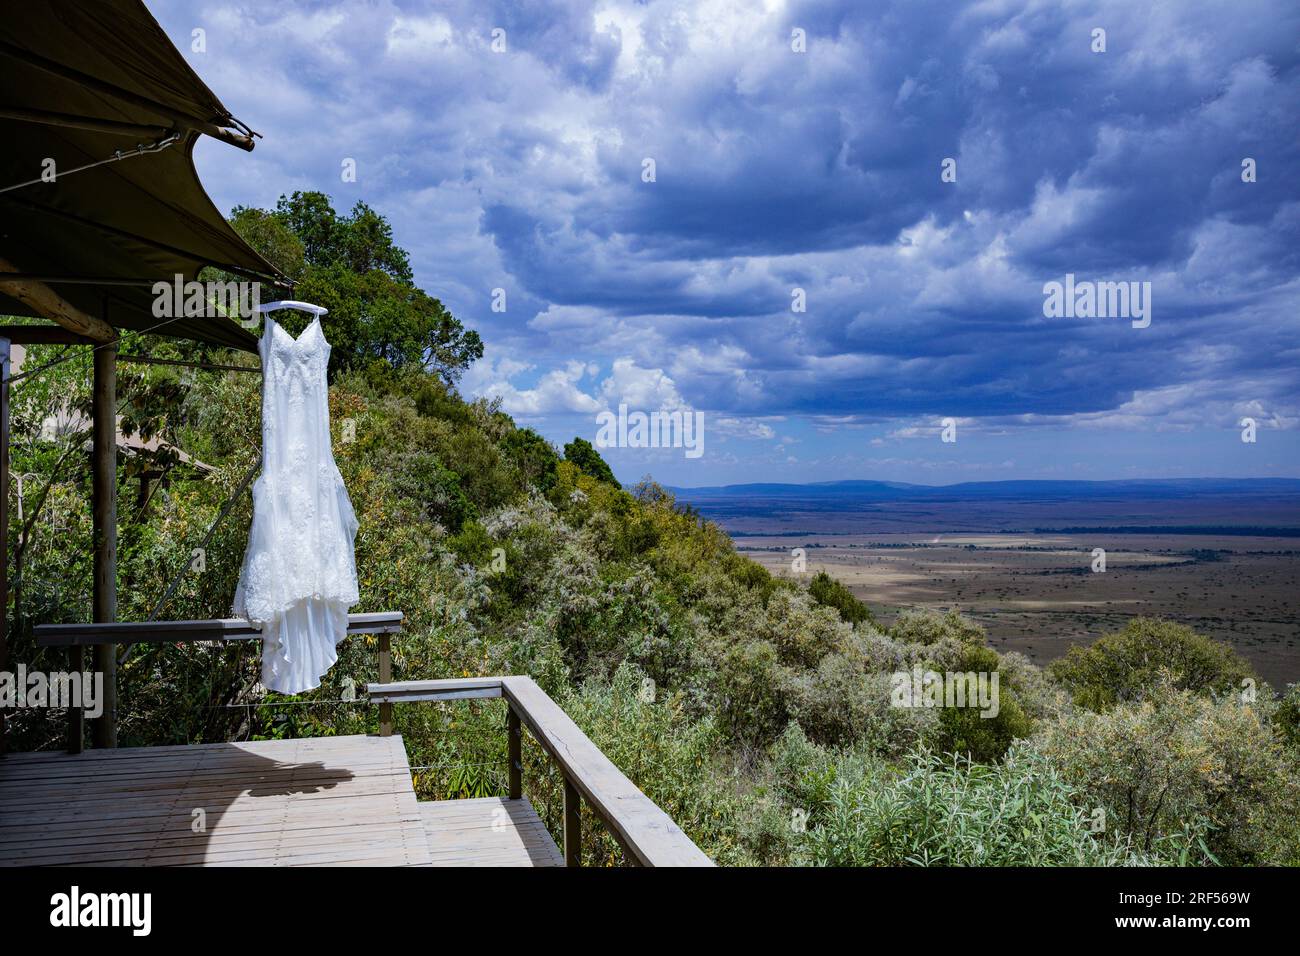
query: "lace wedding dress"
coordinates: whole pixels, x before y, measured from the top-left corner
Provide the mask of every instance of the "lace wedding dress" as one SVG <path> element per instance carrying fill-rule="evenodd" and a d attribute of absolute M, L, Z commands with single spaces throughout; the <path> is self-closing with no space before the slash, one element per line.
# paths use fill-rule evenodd
<path fill-rule="evenodd" d="M 317 316 L 296 341 L 267 314 L 259 348 L 263 370 L 263 467 L 253 489 L 254 516 L 234 604 L 234 614 L 260 626 L 263 633 L 262 683 L 269 689 L 290 695 L 313 689 L 337 659 L 336 646 L 347 634 L 349 607 L 359 600 L 353 547 L 358 523 L 333 456 L 330 436 L 326 372 L 330 350 Z"/>

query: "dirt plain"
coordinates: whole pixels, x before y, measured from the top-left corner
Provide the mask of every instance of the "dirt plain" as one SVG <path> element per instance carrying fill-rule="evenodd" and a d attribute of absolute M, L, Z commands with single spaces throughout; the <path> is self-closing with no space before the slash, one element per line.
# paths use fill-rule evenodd
<path fill-rule="evenodd" d="M 1234 646 L 1274 688 L 1300 680 L 1300 627 L 1295 610 L 1300 596 L 1300 542 L 1297 538 L 1230 535 L 1112 533 L 1098 530 L 1081 533 L 786 533 L 767 536 L 752 530 L 734 539 L 738 549 L 776 573 L 802 579 L 823 569 L 844 583 L 887 624 L 906 608 L 958 609 L 987 628 L 990 644 L 1000 650 L 1018 650 L 1042 665 L 1063 655 L 1072 644 L 1087 644 L 1138 615 L 1167 617 Z M 1093 549 L 1106 550 L 1105 572 L 1093 572 Z M 793 571 L 795 548 L 804 549 L 806 572 Z"/>

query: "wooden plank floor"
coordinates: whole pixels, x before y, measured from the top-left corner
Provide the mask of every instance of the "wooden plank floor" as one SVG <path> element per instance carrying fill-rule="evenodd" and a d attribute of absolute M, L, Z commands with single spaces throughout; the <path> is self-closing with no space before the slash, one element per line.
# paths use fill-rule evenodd
<path fill-rule="evenodd" d="M 541 867 L 564 866 L 563 858 L 545 826 L 527 799 L 482 798 L 419 803 L 419 810 L 428 837 L 432 866 L 502 866 Z"/>
<path fill-rule="evenodd" d="M 59 753 L 12 754 L 0 759 L 0 865 L 425 865 L 433 862 L 401 737 L 350 736 L 309 739 L 91 751 L 75 756 Z"/>

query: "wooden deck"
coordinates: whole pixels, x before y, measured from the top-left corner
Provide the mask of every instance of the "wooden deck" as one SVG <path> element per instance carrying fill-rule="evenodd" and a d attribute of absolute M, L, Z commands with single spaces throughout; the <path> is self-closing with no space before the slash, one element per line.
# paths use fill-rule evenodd
<path fill-rule="evenodd" d="M 378 865 L 382 866 L 559 865 L 559 852 L 526 800 L 478 800 L 417 803 L 401 737 L 352 736 L 295 740 L 102 750 L 76 755 L 57 753 L 12 754 L 0 759 L 0 866 L 43 865 L 151 866 L 160 865 Z"/>
<path fill-rule="evenodd" d="M 563 867 L 564 860 L 551 836 L 527 799 L 486 798 L 419 803 L 419 808 L 428 838 L 433 866 L 476 866 Z"/>

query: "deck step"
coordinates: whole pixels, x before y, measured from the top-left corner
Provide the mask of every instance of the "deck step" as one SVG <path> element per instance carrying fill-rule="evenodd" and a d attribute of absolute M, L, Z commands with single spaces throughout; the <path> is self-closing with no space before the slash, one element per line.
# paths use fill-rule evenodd
<path fill-rule="evenodd" d="M 473 799 L 421 802 L 417 805 L 428 840 L 432 866 L 505 866 L 538 867 L 564 866 L 563 858 L 541 819 L 527 799 L 481 798 Z"/>

